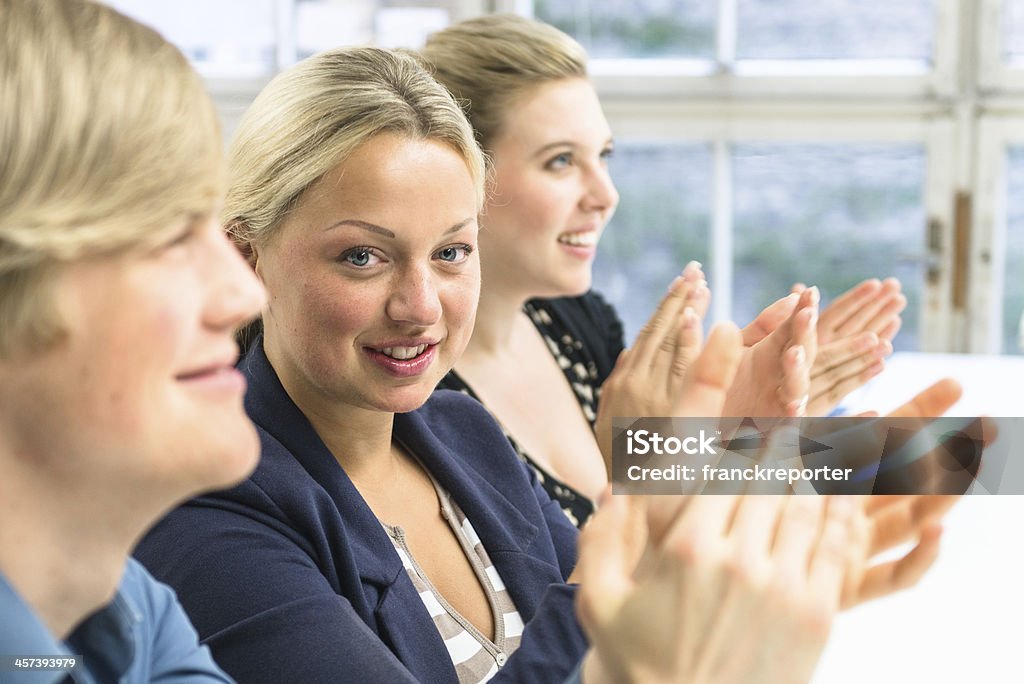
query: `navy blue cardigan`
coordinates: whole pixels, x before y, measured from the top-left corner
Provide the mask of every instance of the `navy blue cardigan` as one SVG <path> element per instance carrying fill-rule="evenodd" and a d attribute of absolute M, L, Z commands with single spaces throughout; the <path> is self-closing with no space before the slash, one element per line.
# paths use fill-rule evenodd
<path fill-rule="evenodd" d="M 157 578 L 171 585 L 219 665 L 240 682 L 457 682 L 455 672 L 441 637 L 407 575 L 387 535 L 341 467 L 284 390 L 257 339 L 240 365 L 250 384 L 245 407 L 259 429 L 263 459 L 251 478 L 231 490 L 202 496 L 173 511 L 145 537 L 135 554 Z M 575 562 L 577 532 L 515 455 L 497 424 L 476 401 L 454 392 L 438 391 L 420 410 L 395 416 L 394 437 L 415 455 L 468 515 L 527 624 L 520 647 L 492 681 L 563 682 L 571 673 L 587 647 L 573 612 L 574 587 L 564 584 Z"/>

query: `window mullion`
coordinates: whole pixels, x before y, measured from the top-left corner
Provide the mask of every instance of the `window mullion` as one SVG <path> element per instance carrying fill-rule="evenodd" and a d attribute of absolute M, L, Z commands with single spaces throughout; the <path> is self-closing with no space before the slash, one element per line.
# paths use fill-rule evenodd
<path fill-rule="evenodd" d="M 974 221 L 976 227 L 971 263 L 971 311 L 969 351 L 991 353 L 1012 350 L 1002 350 L 1002 329 L 1005 286 L 1007 215 L 1007 141 L 1003 122 L 993 117 L 983 117 L 979 123 L 979 145 L 975 195 L 976 199 Z"/>
<path fill-rule="evenodd" d="M 722 321 L 731 319 L 733 272 L 733 193 L 732 148 L 731 143 L 724 139 L 717 139 L 714 144 L 713 165 L 714 175 L 710 257 L 711 255 L 710 274 L 712 278 L 712 321 Z"/>
<path fill-rule="evenodd" d="M 733 73 L 736 59 L 738 22 L 737 13 L 737 0 L 718 0 L 718 7 L 716 37 L 716 59 L 719 71 Z"/>

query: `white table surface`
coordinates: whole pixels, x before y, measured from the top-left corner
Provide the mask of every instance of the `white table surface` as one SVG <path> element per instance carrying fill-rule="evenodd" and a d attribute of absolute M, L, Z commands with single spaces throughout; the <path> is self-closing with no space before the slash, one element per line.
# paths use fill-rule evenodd
<path fill-rule="evenodd" d="M 946 518 L 940 558 L 930 572 L 914 589 L 860 607 L 840 616 L 814 679 L 816 684 L 963 683 L 1024 683 L 1024 496 L 974 496 L 963 499 Z M 874 409 L 884 412 L 898 406 L 922 388 L 943 377 L 954 377 L 964 386 L 964 396 L 949 415 L 1024 416 L 1024 357 L 897 353 L 890 360 L 886 371 L 844 403 L 851 412 Z"/>

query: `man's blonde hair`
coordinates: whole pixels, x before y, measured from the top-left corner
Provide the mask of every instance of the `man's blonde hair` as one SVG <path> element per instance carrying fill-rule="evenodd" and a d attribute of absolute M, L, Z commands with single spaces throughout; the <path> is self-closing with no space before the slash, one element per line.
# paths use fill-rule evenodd
<path fill-rule="evenodd" d="M 445 142 L 463 157 L 476 185 L 478 208 L 483 202 L 484 157 L 474 139 L 472 128 L 450 94 L 432 78 L 415 55 L 376 48 L 343 48 L 317 54 L 277 76 L 258 96 L 242 119 L 230 145 L 228 160 L 231 181 L 223 214 L 225 224 L 243 252 L 252 259 L 252 246 L 266 244 L 305 191 L 362 145 L 381 133 L 395 133 L 413 138 Z"/>
<path fill-rule="evenodd" d="M 201 81 L 182 54 L 156 32 L 103 5 L 82 0 L 3 0 L 0 4 L 0 318 L 0 359 L 17 348 L 45 345 L 59 336 L 62 327 L 48 288 L 61 262 L 136 247 L 156 246 L 189 217 L 213 211 L 222 191 L 222 150 L 216 113 Z"/>
<path fill-rule="evenodd" d="M 464 21 L 432 34 L 421 52 L 434 69 L 435 75 L 463 104 L 484 149 L 488 149 L 501 131 L 502 124 L 515 99 L 539 84 L 567 78 L 587 78 L 586 52 L 578 42 L 553 26 L 512 14 L 497 14 Z"/>

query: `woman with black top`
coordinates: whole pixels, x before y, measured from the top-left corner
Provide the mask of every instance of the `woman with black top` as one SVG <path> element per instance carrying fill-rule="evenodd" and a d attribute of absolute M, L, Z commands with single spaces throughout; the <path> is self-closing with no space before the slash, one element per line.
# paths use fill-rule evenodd
<path fill-rule="evenodd" d="M 613 150 L 612 134 L 587 74 L 585 51 L 572 38 L 548 25 L 513 15 L 494 15 L 465 21 L 432 35 L 423 51 L 438 77 L 463 103 L 479 140 L 493 162 L 492 186 L 481 220 L 482 293 L 475 329 L 467 351 L 440 387 L 459 390 L 480 400 L 500 422 L 519 455 L 534 468 L 545 487 L 574 523 L 581 526 L 593 510 L 593 500 L 607 481 L 606 415 L 602 415 L 599 399 L 625 341 L 618 315 L 591 287 L 591 268 L 600 236 L 620 199 L 607 169 Z M 778 300 L 744 331 L 745 355 L 725 408 L 725 415 L 798 415 L 807 410 L 828 413 L 828 405 L 880 370 L 880 358 L 892 348 L 879 338 L 895 334 L 901 302 L 897 284 L 867 281 L 822 315 L 822 325 L 816 326 L 818 293 L 815 288 Z M 699 263 L 691 262 L 682 272 L 679 335 L 693 339 L 711 297 Z M 831 342 L 816 364 L 815 329 Z"/>

